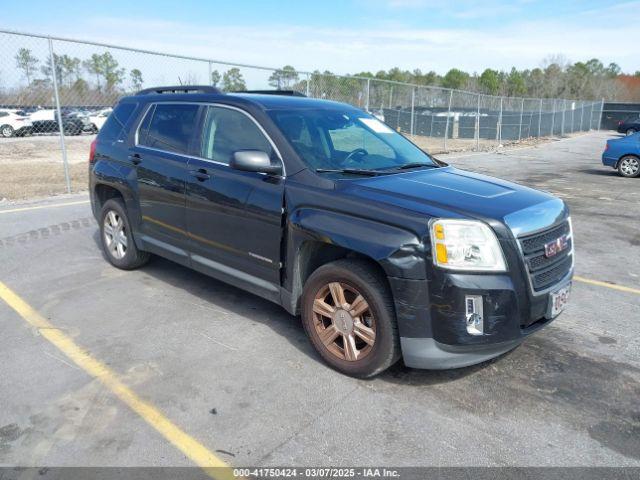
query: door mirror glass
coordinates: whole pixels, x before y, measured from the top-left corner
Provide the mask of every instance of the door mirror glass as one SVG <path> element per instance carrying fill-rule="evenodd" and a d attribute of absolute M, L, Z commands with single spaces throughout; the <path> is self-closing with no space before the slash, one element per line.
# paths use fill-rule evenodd
<path fill-rule="evenodd" d="M 271 174 L 281 174 L 282 169 L 280 165 L 273 165 L 269 156 L 266 152 L 258 150 L 241 150 L 233 153 L 229 166 L 232 168 L 243 171 L 256 172 Z"/>

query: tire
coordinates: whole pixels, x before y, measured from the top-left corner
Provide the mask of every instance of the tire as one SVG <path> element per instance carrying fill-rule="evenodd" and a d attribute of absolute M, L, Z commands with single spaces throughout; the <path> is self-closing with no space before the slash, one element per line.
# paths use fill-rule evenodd
<path fill-rule="evenodd" d="M 72 124 L 65 124 L 67 125 L 63 125 L 63 129 L 64 135 L 71 136 L 75 136 L 80 134 L 81 132 L 79 128 L 76 125 Z"/>
<path fill-rule="evenodd" d="M 108 261 L 117 268 L 128 270 L 136 269 L 145 264 L 150 259 L 150 253 L 138 250 L 133 239 L 132 234 L 131 225 L 127 215 L 126 209 L 122 200 L 114 198 L 107 200 L 102 208 L 100 216 L 100 235 L 103 251 Z M 118 230 L 118 225 L 122 226 Z M 118 231 L 122 236 L 118 235 Z"/>
<path fill-rule="evenodd" d="M 314 347 L 326 363 L 340 372 L 354 377 L 365 378 L 374 376 L 390 367 L 400 358 L 399 337 L 392 296 L 385 278 L 365 261 L 352 259 L 342 259 L 325 265 L 317 269 L 305 283 L 302 298 L 302 321 L 305 331 Z M 343 308 L 336 308 L 336 294 L 344 300 Z M 361 298 L 359 302 L 353 300 Z"/>
<path fill-rule="evenodd" d="M 627 136 L 632 135 L 636 133 L 636 130 L 634 128 L 630 128 L 628 129 L 627 129 L 625 133 L 626 133 Z"/>
<path fill-rule="evenodd" d="M 623 157 L 619 160 L 617 168 L 620 175 L 624 177 L 630 178 L 634 178 L 640 176 L 640 158 L 632 155 L 628 155 Z"/>
<path fill-rule="evenodd" d="M 8 138 L 13 136 L 15 132 L 15 131 L 11 125 L 5 124 L 0 127 L 0 135 L 5 138 Z"/>

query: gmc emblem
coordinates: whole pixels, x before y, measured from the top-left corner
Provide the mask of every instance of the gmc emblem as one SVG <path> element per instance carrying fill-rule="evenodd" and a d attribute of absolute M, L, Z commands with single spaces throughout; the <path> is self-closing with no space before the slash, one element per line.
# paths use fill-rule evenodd
<path fill-rule="evenodd" d="M 567 235 L 565 234 L 555 240 L 544 245 L 545 253 L 545 257 L 549 258 L 554 256 L 566 249 L 569 245 Z"/>

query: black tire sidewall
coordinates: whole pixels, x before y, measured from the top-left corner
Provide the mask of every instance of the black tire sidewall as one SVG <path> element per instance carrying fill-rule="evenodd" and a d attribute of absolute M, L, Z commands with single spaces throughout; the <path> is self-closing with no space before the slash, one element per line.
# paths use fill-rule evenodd
<path fill-rule="evenodd" d="M 131 269 L 137 267 L 138 252 L 134 242 L 131 228 L 124 204 L 120 199 L 110 199 L 106 201 L 101 210 L 100 219 L 100 239 L 104 255 L 110 263 L 119 268 L 124 269 Z M 125 254 L 121 259 L 114 258 L 109 252 L 105 242 L 104 229 L 104 220 L 108 212 L 114 210 L 123 220 L 126 229 L 125 233 L 127 237 L 127 246 Z"/>
<path fill-rule="evenodd" d="M 397 356 L 394 333 L 395 321 L 395 313 L 389 307 L 389 293 L 384 285 L 379 281 L 372 284 L 358 274 L 359 268 L 347 268 L 348 261 L 339 261 L 321 267 L 312 274 L 305 285 L 302 298 L 302 322 L 306 332 L 316 350 L 325 361 L 333 368 L 348 375 L 363 378 L 375 375 L 389 366 L 389 359 Z M 372 350 L 363 360 L 351 361 L 341 360 L 328 351 L 319 338 L 315 330 L 313 319 L 313 303 L 317 292 L 328 283 L 335 281 L 345 283 L 361 293 L 368 303 L 374 316 L 376 324 L 376 340 Z"/>

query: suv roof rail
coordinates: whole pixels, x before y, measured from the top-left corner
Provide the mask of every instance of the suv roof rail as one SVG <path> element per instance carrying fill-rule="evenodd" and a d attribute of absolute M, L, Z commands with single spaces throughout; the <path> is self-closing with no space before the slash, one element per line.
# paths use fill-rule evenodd
<path fill-rule="evenodd" d="M 243 93 L 256 94 L 277 95 L 288 96 L 307 97 L 302 93 L 297 91 L 291 90 L 244 90 L 242 91 L 238 91 L 233 93 Z"/>
<path fill-rule="evenodd" d="M 171 86 L 147 88 L 137 92 L 137 95 L 159 94 L 170 93 L 207 93 L 220 94 L 222 93 L 218 88 L 207 85 L 181 85 L 177 86 Z"/>

